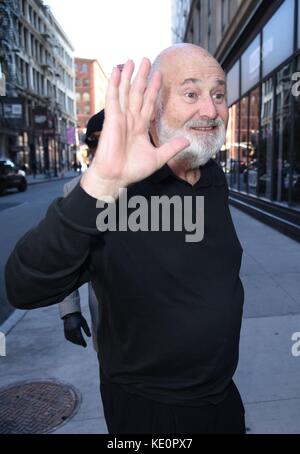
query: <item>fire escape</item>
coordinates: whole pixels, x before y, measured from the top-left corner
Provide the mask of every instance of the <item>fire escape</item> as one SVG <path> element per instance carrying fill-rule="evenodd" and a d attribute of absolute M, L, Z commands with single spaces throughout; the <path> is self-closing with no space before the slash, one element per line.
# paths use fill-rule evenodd
<path fill-rule="evenodd" d="M 19 52 L 19 44 L 18 35 L 16 27 L 16 19 L 20 14 L 20 5 L 18 0 L 0 0 L 0 60 L 2 68 L 6 78 L 6 96 L 17 96 L 17 83 L 16 60 L 16 53 Z"/>

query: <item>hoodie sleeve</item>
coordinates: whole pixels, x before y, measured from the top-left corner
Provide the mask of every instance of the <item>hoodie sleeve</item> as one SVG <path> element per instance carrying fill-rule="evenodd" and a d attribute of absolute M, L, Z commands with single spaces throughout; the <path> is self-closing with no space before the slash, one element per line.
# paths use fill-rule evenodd
<path fill-rule="evenodd" d="M 35 227 L 27 232 L 17 243 L 6 264 L 5 271 L 5 278 L 7 294 L 10 304 L 19 309 L 31 309 L 51 305 L 59 302 L 84 283 L 90 281 L 89 264 L 89 258 L 92 239 L 101 234 L 96 227 L 97 210 L 96 205 L 97 200 L 86 193 L 79 183 L 67 197 L 55 199 L 48 208 L 45 218 Z"/>

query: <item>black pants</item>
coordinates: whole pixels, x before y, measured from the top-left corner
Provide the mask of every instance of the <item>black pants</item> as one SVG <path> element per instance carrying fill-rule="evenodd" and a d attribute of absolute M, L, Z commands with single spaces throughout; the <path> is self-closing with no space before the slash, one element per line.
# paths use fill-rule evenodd
<path fill-rule="evenodd" d="M 100 387 L 105 417 L 109 433 L 112 434 L 245 434 L 245 428 L 244 407 L 239 393 L 233 381 L 225 399 L 217 405 L 207 404 L 198 407 L 171 405 L 158 402 L 136 395 L 129 393 L 125 391 L 117 385 L 109 383 L 101 383 Z"/>

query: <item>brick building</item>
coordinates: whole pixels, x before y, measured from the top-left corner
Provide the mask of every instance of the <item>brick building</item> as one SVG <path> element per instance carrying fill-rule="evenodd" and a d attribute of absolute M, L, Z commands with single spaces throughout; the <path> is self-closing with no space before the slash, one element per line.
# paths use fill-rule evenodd
<path fill-rule="evenodd" d="M 80 141 L 83 142 L 86 125 L 90 117 L 104 108 L 105 100 L 105 95 L 107 84 L 107 77 L 97 59 L 75 58 L 76 83 L 76 100 L 77 124 Z"/>

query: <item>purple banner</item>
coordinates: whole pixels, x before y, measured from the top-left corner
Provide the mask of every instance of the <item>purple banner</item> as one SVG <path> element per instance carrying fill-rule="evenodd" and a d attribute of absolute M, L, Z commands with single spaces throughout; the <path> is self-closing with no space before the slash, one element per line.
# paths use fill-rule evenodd
<path fill-rule="evenodd" d="M 67 142 L 69 145 L 73 145 L 76 144 L 76 138 L 75 129 L 74 127 L 70 127 L 68 128 L 67 129 Z"/>

